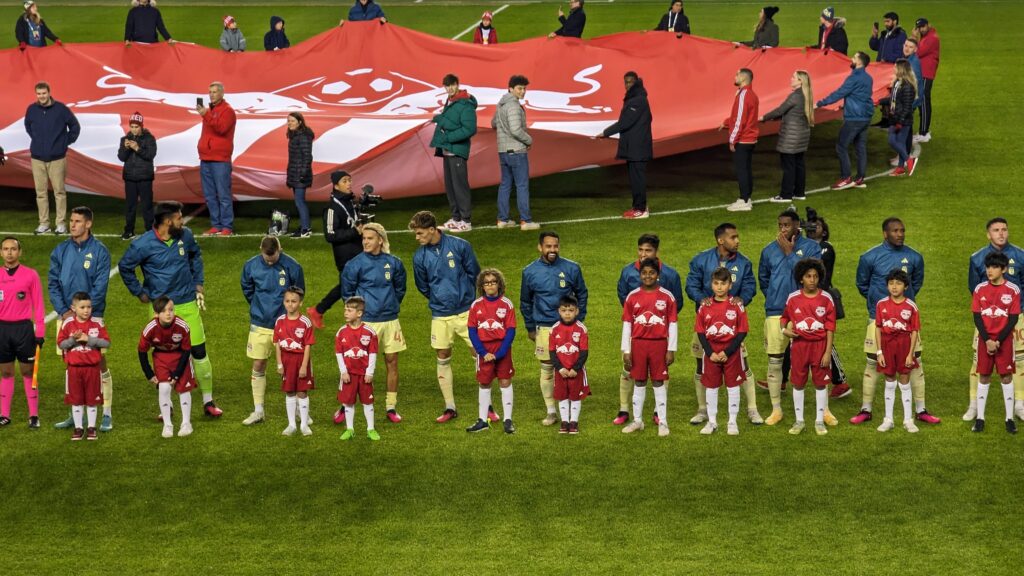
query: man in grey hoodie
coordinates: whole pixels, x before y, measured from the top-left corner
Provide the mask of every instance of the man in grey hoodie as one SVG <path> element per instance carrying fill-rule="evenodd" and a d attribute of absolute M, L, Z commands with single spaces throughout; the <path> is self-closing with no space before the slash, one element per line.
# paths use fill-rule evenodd
<path fill-rule="evenodd" d="M 532 138 L 526 130 L 525 110 L 520 102 L 525 96 L 528 79 L 521 75 L 513 75 L 508 82 L 508 91 L 499 101 L 490 126 L 496 130 L 501 180 L 498 190 L 497 208 L 498 212 L 497 227 L 502 228 L 513 227 L 517 225 L 509 216 L 509 202 L 513 183 L 516 188 L 517 204 L 520 220 L 518 225 L 522 231 L 539 229 L 539 224 L 532 221 L 529 206 L 529 169 L 528 152 L 532 145 Z"/>
<path fill-rule="evenodd" d="M 233 16 L 228 15 L 223 18 L 224 29 L 220 37 L 220 45 L 223 50 L 229 52 L 244 52 L 246 49 L 246 40 Z"/>

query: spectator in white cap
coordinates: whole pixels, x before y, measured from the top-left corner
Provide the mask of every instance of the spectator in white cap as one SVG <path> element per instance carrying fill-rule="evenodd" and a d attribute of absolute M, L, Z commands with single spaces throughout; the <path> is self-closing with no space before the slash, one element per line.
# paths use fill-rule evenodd
<path fill-rule="evenodd" d="M 24 13 L 18 17 L 15 29 L 15 34 L 20 50 L 24 51 L 28 47 L 47 47 L 47 38 L 59 46 L 63 44 L 60 40 L 48 27 L 39 14 L 38 7 L 34 0 L 26 0 L 23 5 Z"/>
<path fill-rule="evenodd" d="M 493 15 L 490 11 L 486 11 L 482 14 L 480 22 L 475 30 L 473 43 L 485 45 L 498 44 L 498 35 L 492 24 L 493 19 Z"/>
<path fill-rule="evenodd" d="M 246 40 L 243 34 L 239 28 L 235 19 L 232 15 L 226 15 L 223 20 L 223 30 L 220 39 L 220 45 L 223 50 L 227 52 L 244 52 L 246 49 Z"/>

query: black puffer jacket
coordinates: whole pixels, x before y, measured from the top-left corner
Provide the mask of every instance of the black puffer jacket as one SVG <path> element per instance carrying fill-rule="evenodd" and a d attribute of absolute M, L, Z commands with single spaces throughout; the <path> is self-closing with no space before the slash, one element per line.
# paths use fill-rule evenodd
<path fill-rule="evenodd" d="M 604 130 L 603 134 L 606 138 L 615 134 L 620 134 L 616 158 L 628 161 L 648 161 L 653 159 L 652 124 L 652 115 L 642 79 L 638 78 L 625 94 L 623 106 L 618 121 Z"/>
<path fill-rule="evenodd" d="M 890 123 L 910 126 L 913 122 L 914 102 L 916 98 L 916 91 L 912 85 L 906 82 L 901 81 L 897 81 L 892 88 L 890 95 Z"/>
<path fill-rule="evenodd" d="M 143 127 L 141 134 L 137 137 L 129 133 L 121 138 L 118 150 L 118 157 L 124 164 L 122 175 L 125 181 L 154 181 L 154 159 L 157 153 L 157 143 L 155 137 Z M 124 146 L 127 139 L 137 142 L 139 146 L 138 152 Z"/>
<path fill-rule="evenodd" d="M 287 178 L 286 183 L 289 188 L 309 188 L 312 184 L 313 175 L 312 170 L 312 153 L 313 135 L 311 131 L 307 129 L 289 133 L 288 150 Z"/>

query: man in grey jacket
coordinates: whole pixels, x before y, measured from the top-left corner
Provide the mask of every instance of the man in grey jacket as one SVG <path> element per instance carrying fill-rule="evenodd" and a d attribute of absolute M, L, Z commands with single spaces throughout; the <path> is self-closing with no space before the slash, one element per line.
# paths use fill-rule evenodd
<path fill-rule="evenodd" d="M 529 205 L 529 169 L 528 152 L 532 145 L 532 138 L 526 130 L 525 110 L 520 102 L 525 96 L 528 79 L 521 75 L 513 75 L 508 82 L 508 92 L 499 101 L 490 127 L 496 129 L 501 180 L 498 190 L 497 208 L 498 212 L 497 228 L 515 227 L 517 223 L 509 218 L 509 202 L 513 183 L 516 188 L 517 204 L 520 220 L 518 225 L 522 231 L 539 229 L 539 224 L 532 221 Z"/>

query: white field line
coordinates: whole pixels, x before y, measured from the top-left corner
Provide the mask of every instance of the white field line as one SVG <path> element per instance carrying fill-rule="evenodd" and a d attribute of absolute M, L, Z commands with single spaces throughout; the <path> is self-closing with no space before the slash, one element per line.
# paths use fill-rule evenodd
<path fill-rule="evenodd" d="M 452 40 L 457 40 L 466 34 L 474 30 L 481 22 L 481 20 L 478 20 L 461 32 L 452 38 Z M 494 15 L 496 15 L 506 9 L 511 5 L 505 4 L 491 13 Z"/>

